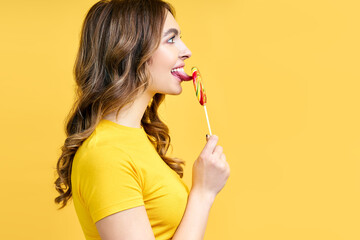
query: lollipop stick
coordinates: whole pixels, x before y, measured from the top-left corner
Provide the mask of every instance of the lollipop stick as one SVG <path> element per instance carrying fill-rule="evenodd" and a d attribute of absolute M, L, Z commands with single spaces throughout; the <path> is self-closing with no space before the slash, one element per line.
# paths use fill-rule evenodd
<path fill-rule="evenodd" d="M 210 135 L 211 137 L 212 134 L 209 121 L 207 112 L 205 104 L 204 105 L 203 104 L 206 116 L 208 126 Z"/>

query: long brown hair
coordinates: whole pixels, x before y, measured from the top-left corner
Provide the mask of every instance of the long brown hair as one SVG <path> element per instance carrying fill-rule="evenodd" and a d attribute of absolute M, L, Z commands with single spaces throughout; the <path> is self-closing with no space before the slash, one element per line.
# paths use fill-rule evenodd
<path fill-rule="evenodd" d="M 90 136 L 103 116 L 113 112 L 118 113 L 122 107 L 134 101 L 138 95 L 144 92 L 149 84 L 150 76 L 148 61 L 159 45 L 167 10 L 175 17 L 174 8 L 168 3 L 161 0 L 101 0 L 92 6 L 86 16 L 82 28 L 79 48 L 74 67 L 74 74 L 77 86 L 77 98 L 66 120 L 65 129 L 67 137 L 61 149 L 62 153 L 57 162 L 56 171 L 58 177 L 55 182 L 55 187 L 60 195 L 55 198 L 55 203 L 62 204 L 61 208 L 65 207 L 72 196 L 71 177 L 71 172 L 74 155 L 83 142 Z M 181 177 L 183 176 L 183 160 L 165 156 L 170 145 L 169 129 L 160 119 L 157 111 L 165 96 L 164 94 L 155 93 L 141 120 L 141 124 L 146 132 L 149 139 L 164 162 Z"/>

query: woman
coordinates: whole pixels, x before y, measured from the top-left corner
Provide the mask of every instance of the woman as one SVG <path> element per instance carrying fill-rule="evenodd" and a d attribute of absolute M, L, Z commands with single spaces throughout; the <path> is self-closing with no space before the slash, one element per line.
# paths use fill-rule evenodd
<path fill-rule="evenodd" d="M 172 71 L 184 67 L 184 60 L 190 57 L 191 53 L 179 37 L 180 29 L 174 18 L 175 13 L 171 5 L 160 0 L 114 0 L 97 2 L 89 11 L 85 19 L 82 30 L 79 50 L 74 68 L 78 98 L 68 118 L 66 131 L 67 137 L 57 164 L 58 177 L 55 182 L 56 188 L 60 195 L 54 201 L 64 207 L 72 196 L 76 211 L 86 239 L 128 239 L 171 239 L 176 240 L 203 239 L 209 212 L 216 195 L 224 186 L 229 176 L 230 170 L 221 146 L 217 145 L 218 137 L 214 135 L 210 137 L 200 155 L 193 165 L 193 178 L 192 187 L 190 191 L 182 181 L 184 161 L 165 156 L 170 144 L 169 129 L 159 118 L 157 111 L 166 94 L 177 95 L 182 92 L 181 81 L 185 79 Z"/>

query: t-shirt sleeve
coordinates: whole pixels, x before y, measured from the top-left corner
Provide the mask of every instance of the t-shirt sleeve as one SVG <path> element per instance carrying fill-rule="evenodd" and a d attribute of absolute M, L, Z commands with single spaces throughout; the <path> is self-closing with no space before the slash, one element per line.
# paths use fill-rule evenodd
<path fill-rule="evenodd" d="M 103 218 L 117 212 L 139 206 L 144 205 L 142 190 L 143 183 L 142 182 L 141 174 L 128 154 L 121 150 L 115 147 L 96 147 L 98 148 L 89 149 L 81 161 L 80 195 L 93 220 L 94 223 Z"/>

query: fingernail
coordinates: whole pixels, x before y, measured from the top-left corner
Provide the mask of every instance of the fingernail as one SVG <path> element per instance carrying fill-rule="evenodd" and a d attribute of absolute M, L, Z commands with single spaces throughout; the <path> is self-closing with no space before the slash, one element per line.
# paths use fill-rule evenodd
<path fill-rule="evenodd" d="M 207 135 L 206 133 L 206 140 L 209 136 L 208 133 Z"/>

